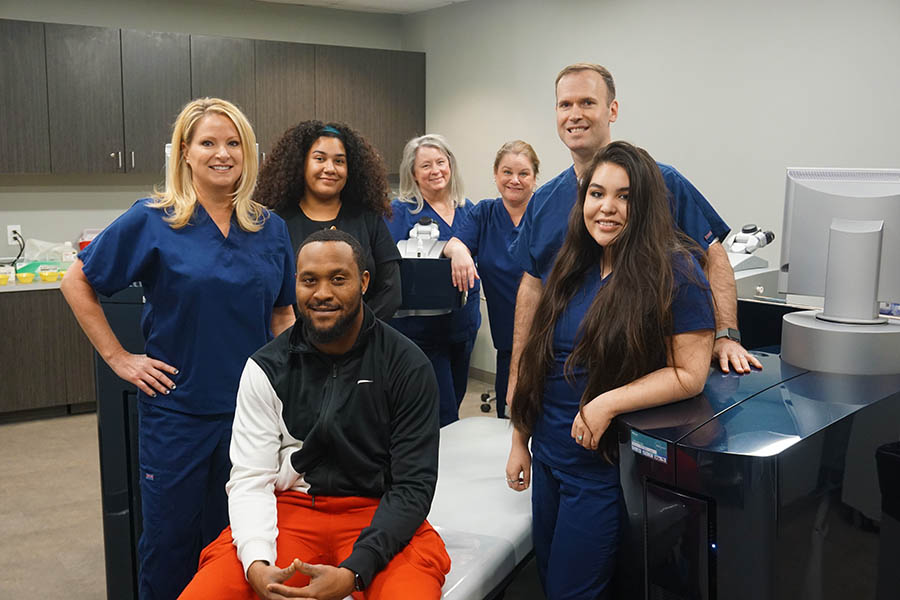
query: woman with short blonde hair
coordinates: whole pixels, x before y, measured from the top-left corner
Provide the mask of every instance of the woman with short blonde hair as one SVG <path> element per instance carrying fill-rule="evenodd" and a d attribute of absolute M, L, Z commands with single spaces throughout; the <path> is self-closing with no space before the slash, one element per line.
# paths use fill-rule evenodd
<path fill-rule="evenodd" d="M 455 286 L 462 291 L 473 285 L 476 278 L 481 278 L 485 291 L 492 339 L 496 352 L 495 391 L 497 416 L 504 419 L 512 348 L 513 323 L 518 285 L 523 271 L 511 254 L 508 248 L 518 236 L 520 223 L 535 189 L 540 162 L 532 146 L 523 140 L 513 140 L 503 144 L 496 154 L 493 166 L 494 181 L 500 196 L 481 200 L 475 206 L 469 217 L 443 249 L 443 254 L 451 259 L 451 275 Z M 478 259 L 477 271 L 473 257 Z"/>

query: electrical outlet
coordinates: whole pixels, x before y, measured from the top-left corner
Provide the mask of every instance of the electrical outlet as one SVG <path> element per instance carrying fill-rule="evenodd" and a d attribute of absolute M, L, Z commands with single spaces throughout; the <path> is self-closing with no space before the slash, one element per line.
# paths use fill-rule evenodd
<path fill-rule="evenodd" d="M 7 240 L 8 245 L 18 245 L 13 235 L 13 232 L 18 232 L 21 237 L 22 231 L 21 225 L 7 225 Z M 22 238 L 24 241 L 24 236 Z"/>

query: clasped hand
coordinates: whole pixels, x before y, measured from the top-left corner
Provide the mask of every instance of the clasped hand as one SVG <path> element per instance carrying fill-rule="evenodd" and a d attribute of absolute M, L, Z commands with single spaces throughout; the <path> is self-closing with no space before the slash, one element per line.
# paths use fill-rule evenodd
<path fill-rule="evenodd" d="M 579 411 L 574 420 L 571 431 L 571 437 L 580 445 L 586 449 L 593 450 L 597 449 L 600 439 L 611 423 L 612 416 L 605 408 L 600 396 L 598 396 L 584 406 L 583 410 Z"/>
<path fill-rule="evenodd" d="M 341 600 L 354 591 L 355 575 L 350 569 L 328 565 L 313 565 L 294 559 L 292 563 L 284 569 L 258 561 L 251 564 L 247 574 L 249 583 L 261 600 L 283 600 L 287 598 L 304 598 L 314 600 Z M 310 576 L 310 584 L 300 588 L 283 585 L 297 572 Z"/>

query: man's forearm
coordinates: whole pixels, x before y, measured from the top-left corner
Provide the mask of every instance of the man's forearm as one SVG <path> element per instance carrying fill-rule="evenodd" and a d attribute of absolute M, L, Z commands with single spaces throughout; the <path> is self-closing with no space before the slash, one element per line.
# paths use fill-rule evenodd
<path fill-rule="evenodd" d="M 534 277 L 527 273 L 523 273 L 516 297 L 513 338 L 508 381 L 507 404 L 511 407 L 516 385 L 519 361 L 529 334 L 538 303 L 542 290 L 542 284 L 540 279 Z"/>
<path fill-rule="evenodd" d="M 727 253 L 720 243 L 713 243 L 709 248 L 707 253 L 708 261 L 708 278 L 715 303 L 715 314 L 716 330 L 727 328 L 738 329 L 736 287 L 733 270 L 730 264 Z"/>

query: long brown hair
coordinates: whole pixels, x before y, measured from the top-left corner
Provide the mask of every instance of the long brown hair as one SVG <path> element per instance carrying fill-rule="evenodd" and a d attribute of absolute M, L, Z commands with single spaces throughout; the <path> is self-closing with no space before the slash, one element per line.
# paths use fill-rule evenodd
<path fill-rule="evenodd" d="M 694 274 L 691 255 L 705 264 L 705 255 L 693 240 L 676 230 L 669 206 L 667 189 L 658 166 L 646 151 L 625 142 L 613 142 L 597 153 L 582 178 L 577 201 L 570 214 L 567 235 L 540 297 L 529 336 L 520 359 L 511 417 L 513 426 L 530 435 L 541 413 L 545 379 L 554 362 L 553 338 L 557 321 L 592 269 L 601 267 L 605 251 L 611 252 L 612 274 L 597 293 L 580 325 L 576 346 L 565 362 L 566 379 L 573 384 L 576 365 L 586 371 L 587 385 L 580 401 L 580 410 L 596 396 L 629 383 L 665 365 L 671 354 L 670 338 L 673 328 L 671 305 L 674 293 L 675 270 L 684 273 L 684 278 L 708 289 Z M 589 184 L 597 168 L 606 163 L 618 165 L 627 172 L 629 183 L 627 222 L 620 234 L 606 251 L 591 237 L 585 225 L 583 211 Z M 598 447 L 606 459 L 610 459 L 615 442 L 607 429 Z"/>

